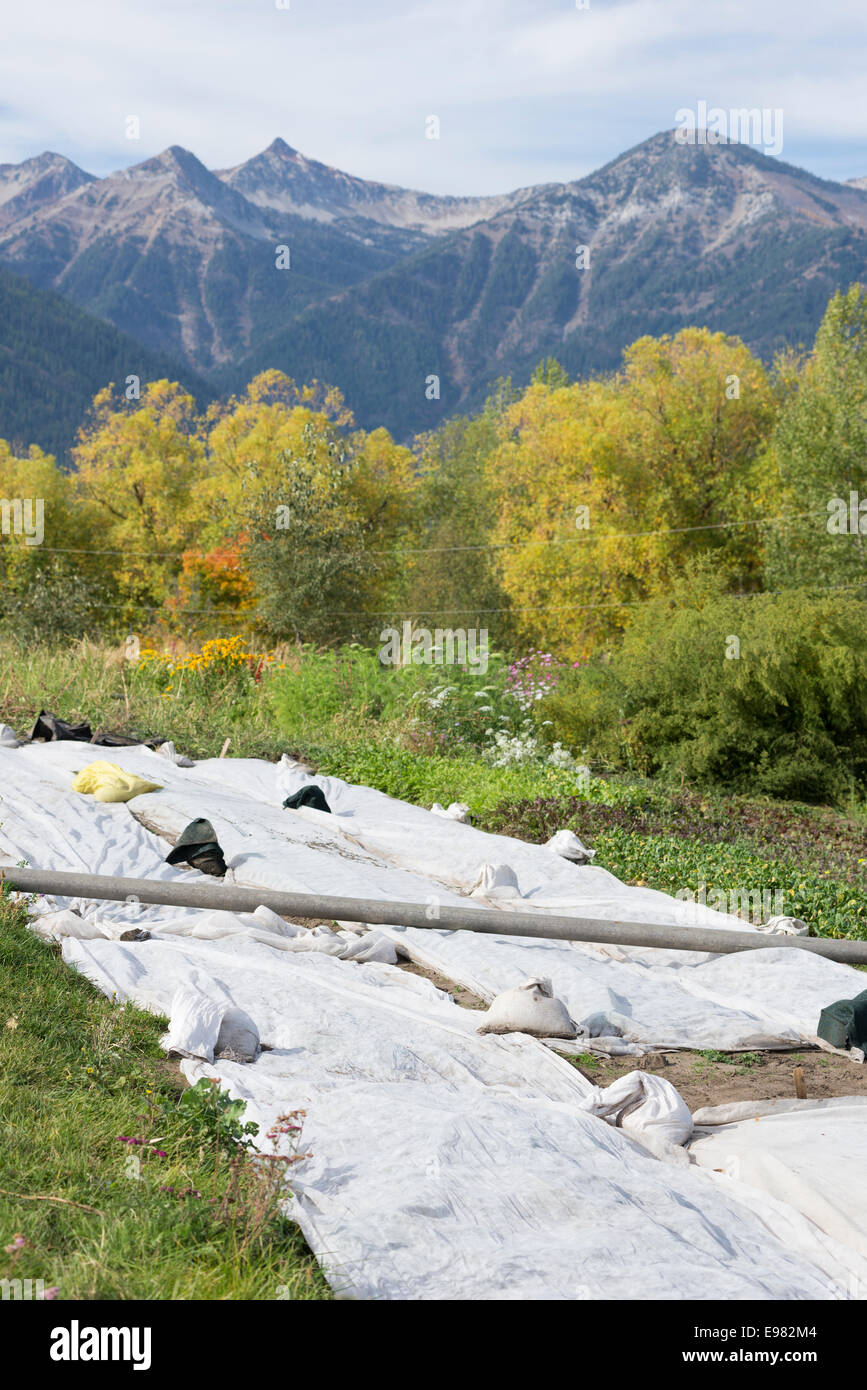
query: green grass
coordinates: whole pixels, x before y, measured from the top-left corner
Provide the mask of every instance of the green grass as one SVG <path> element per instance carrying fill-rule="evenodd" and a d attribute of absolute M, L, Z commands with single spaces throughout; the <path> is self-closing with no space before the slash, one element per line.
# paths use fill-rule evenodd
<path fill-rule="evenodd" d="M 286 1180 L 283 1166 L 252 1160 L 225 1138 L 213 1142 L 211 1132 L 179 1103 L 186 1084 L 158 1045 L 165 1021 L 133 1007 L 115 1005 L 64 964 L 57 950 L 28 931 L 24 909 L 0 896 L 0 1277 L 42 1280 L 64 1300 L 321 1299 L 331 1295 L 296 1225 L 282 1213 L 280 1195 Z M 156 1157 L 153 1142 L 134 1147 L 119 1141 L 118 1135 L 157 1141 L 166 1158 Z M 16 1256 L 3 1251 L 19 1233 L 27 1242 Z M 189 1189 L 202 1195 L 178 1195 Z"/>

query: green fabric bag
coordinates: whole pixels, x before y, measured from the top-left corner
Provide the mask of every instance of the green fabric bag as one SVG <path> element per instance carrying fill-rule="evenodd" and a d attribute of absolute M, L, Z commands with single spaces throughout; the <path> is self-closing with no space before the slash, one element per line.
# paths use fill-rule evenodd
<path fill-rule="evenodd" d="M 817 1034 L 821 1038 L 833 1046 L 842 1049 L 856 1047 L 867 1051 L 867 990 L 852 999 L 838 1001 L 828 1006 L 821 1011 Z"/>

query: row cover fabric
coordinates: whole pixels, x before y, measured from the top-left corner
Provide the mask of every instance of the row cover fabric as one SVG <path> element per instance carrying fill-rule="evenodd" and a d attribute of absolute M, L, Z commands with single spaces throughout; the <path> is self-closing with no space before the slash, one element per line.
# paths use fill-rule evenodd
<path fill-rule="evenodd" d="M 57 899 L 40 903 L 46 925 L 63 920 L 63 957 L 107 992 L 170 1016 L 180 987 L 223 1012 L 242 1009 L 269 1048 L 252 1063 L 187 1059 L 187 1078 L 218 1075 L 266 1131 L 278 1114 L 304 1107 L 309 1120 L 294 1212 L 336 1289 L 363 1297 L 566 1298 L 640 1297 L 829 1298 L 867 1287 L 864 1253 L 831 1229 L 821 1204 L 805 1202 L 802 1183 L 790 1183 L 784 1203 L 775 1184 L 704 1169 L 698 1142 L 693 1166 L 660 1161 L 679 1113 L 663 1081 L 654 1095 L 637 1073 L 600 1092 L 563 1060 L 525 1035 L 478 1035 L 479 1013 L 460 1009 L 434 986 L 375 958 L 368 965 L 339 956 L 393 942 L 395 933 L 305 933 L 261 907 L 251 915 Z M 215 824 L 237 883 L 407 900 L 472 901 L 443 880 L 459 872 L 472 882 L 471 851 L 445 875 L 438 830 L 476 837 L 481 832 L 393 802 L 408 817 L 424 817 L 416 870 L 399 866 L 408 846 L 400 835 L 389 855 L 380 795 L 329 780 L 330 821 L 352 826 L 325 834 L 316 811 L 282 811 L 292 767 L 214 760 L 185 771 L 159 761 L 166 790 L 140 798 L 134 808 L 75 796 L 69 784 L 82 746 L 64 742 L 0 752 L 0 859 L 49 868 L 189 881 L 189 872 L 164 864 L 165 841 L 133 816 L 175 837 L 199 809 Z M 804 968 L 828 967 L 838 996 L 862 981 L 857 972 L 797 951 L 766 950 L 743 957 L 698 957 L 698 968 L 749 965 L 759 984 L 732 975 L 715 986 L 730 1003 L 749 985 L 765 1012 L 789 969 L 793 1008 L 803 1008 Z M 642 972 L 633 953 L 568 947 L 575 978 L 596 964 L 628 1008 Z M 564 861 L 541 848 L 484 835 L 511 850 L 512 888 L 532 899 L 534 873 L 550 895 Z M 683 904 L 623 887 L 602 870 L 563 866 L 597 892 L 642 916 L 659 900 L 670 903 L 674 920 Z M 519 948 L 523 979 L 554 959 L 549 942 L 418 931 L 416 936 Z M 834 1146 L 817 1147 L 830 1186 L 841 1192 L 862 1140 L 851 1126 L 852 1155 L 837 1173 Z M 123 754 L 128 770 L 147 776 L 158 756 L 138 748 Z M 661 989 L 676 970 L 672 960 L 659 968 Z M 131 943 L 116 939 L 131 931 L 151 937 Z M 356 802 L 355 812 L 335 805 L 339 796 Z M 380 854 L 366 847 L 367 836 L 379 839 Z M 664 1126 L 655 1142 L 651 1119 Z"/>
<path fill-rule="evenodd" d="M 488 907 L 746 930 L 740 919 L 642 888 L 630 888 L 599 867 L 571 864 L 550 849 L 488 834 L 335 778 L 317 778 L 331 808 L 329 815 L 307 808 L 284 812 L 282 802 L 311 781 L 309 773 L 287 759 L 276 766 L 259 760 L 212 759 L 179 769 L 145 748 L 118 751 L 117 758 L 132 773 L 158 775 L 164 790 L 136 798 L 131 808 L 94 805 L 69 793 L 70 773 L 80 765 L 80 745 L 64 742 L 0 750 L 0 847 L 11 864 L 24 858 L 37 867 L 174 879 L 187 872 L 163 864 L 164 843 L 134 819 L 175 840 L 195 816 L 209 818 L 229 865 L 227 880 L 250 887 L 429 903 L 432 923 L 439 905 Z M 634 1053 L 662 1047 L 749 1049 L 815 1043 L 819 1012 L 832 1000 L 856 995 L 864 982 L 858 971 L 807 952 L 776 947 L 729 955 L 608 946 L 439 930 L 379 928 L 399 949 L 487 1001 L 534 978 L 547 978 L 571 1017 L 599 1050 Z M 81 914 L 127 928 L 166 922 L 160 911 L 136 905 L 84 903 Z M 192 918 L 190 910 L 174 912 L 176 924 Z M 45 909 L 75 906 L 59 898 Z"/>
<path fill-rule="evenodd" d="M 812 1100 L 793 1099 L 737 1103 L 701 1109 L 693 1115 L 695 1130 L 689 1153 L 701 1167 L 724 1173 L 741 1187 L 745 1184 L 784 1199 L 821 1229 L 862 1256 L 867 1257 L 867 1203 L 864 1198 L 867 1121 L 867 1096 L 849 1096 Z M 862 1285 L 856 1297 L 867 1298 L 867 1285 Z"/>
<path fill-rule="evenodd" d="M 153 938 L 136 946 L 102 940 L 65 940 L 63 957 L 108 993 L 166 1013 L 181 986 L 251 1015 L 267 1047 L 252 1066 L 224 1060 L 182 1062 L 188 1081 L 218 1077 L 265 1134 L 280 1114 L 300 1108 L 306 1112 L 302 1149 L 313 1156 L 293 1167 L 294 1200 L 289 1206 L 338 1294 L 368 1299 L 741 1299 L 845 1299 L 848 1279 L 867 1275 L 867 1262 L 772 1200 L 749 1192 L 747 1204 L 697 1168 L 658 1161 L 627 1131 L 595 1118 L 596 1090 L 562 1058 L 522 1035 L 478 1036 L 473 1011 L 461 1009 L 426 980 L 383 965 L 359 966 L 324 955 L 276 953 L 260 942 Z"/>

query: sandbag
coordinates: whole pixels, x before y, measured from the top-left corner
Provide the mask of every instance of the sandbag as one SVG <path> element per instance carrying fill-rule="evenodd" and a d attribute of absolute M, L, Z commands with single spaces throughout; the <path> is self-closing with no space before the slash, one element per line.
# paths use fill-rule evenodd
<path fill-rule="evenodd" d="M 214 1050 L 214 1058 L 244 1063 L 254 1062 L 260 1050 L 260 1040 L 258 1030 L 254 1022 L 243 1009 L 234 1006 L 227 1009 L 223 1016 Z"/>
<path fill-rule="evenodd" d="M 435 802 L 431 807 L 431 813 L 461 823 L 469 823 L 469 806 L 464 803 L 451 802 L 447 808 L 443 808 L 439 803 Z"/>
<path fill-rule="evenodd" d="M 160 786 L 124 770 L 118 765 L 104 761 L 97 761 L 90 764 L 77 774 L 72 783 L 72 789 L 77 792 L 93 796 L 96 801 L 104 803 L 126 802 L 138 795 L 160 790 Z"/>
<path fill-rule="evenodd" d="M 773 916 L 764 924 L 757 925 L 756 930 L 767 933 L 800 936 L 808 936 L 810 932 L 809 925 L 801 919 L 784 916 Z"/>
<path fill-rule="evenodd" d="M 171 1000 L 169 1030 L 161 1041 L 166 1051 L 173 1054 L 213 1062 L 215 1057 L 238 1062 L 254 1061 L 260 1049 L 259 1035 L 255 1023 L 245 1011 L 223 999 L 213 999 L 200 989 L 189 986 L 179 986 Z"/>
<path fill-rule="evenodd" d="M 195 766 L 195 761 L 184 755 L 177 753 L 173 741 L 166 741 L 157 745 L 154 750 L 159 755 L 165 758 L 180 767 L 190 768 Z"/>
<path fill-rule="evenodd" d="M 562 1001 L 554 997 L 550 980 L 543 978 L 531 978 L 518 987 L 504 992 L 495 997 L 477 1030 L 480 1034 L 519 1032 L 542 1038 L 575 1038 L 578 1030 Z"/>
<path fill-rule="evenodd" d="M 580 865 L 590 863 L 596 854 L 595 850 L 587 849 L 572 831 L 565 829 L 561 829 L 547 841 L 544 847 L 570 861 Z"/>
<path fill-rule="evenodd" d="M 23 740 L 19 740 L 12 729 L 4 723 L 0 723 L 0 746 L 4 747 L 17 748 L 23 743 Z"/>
<path fill-rule="evenodd" d="M 487 896 L 493 892 L 502 897 L 521 897 L 516 871 L 509 864 L 493 864 L 485 863 L 480 866 L 478 874 L 472 889 L 472 897 Z"/>
<path fill-rule="evenodd" d="M 582 1103 L 582 1108 L 615 1126 L 638 1135 L 643 1141 L 649 1138 L 668 1145 L 680 1146 L 688 1142 L 693 1132 L 693 1118 L 686 1103 L 672 1084 L 664 1078 L 643 1071 L 633 1071 L 617 1079 L 606 1088 L 594 1087 L 594 1093 Z"/>
<path fill-rule="evenodd" d="M 339 937 L 345 945 L 340 957 L 344 960 L 353 960 L 360 964 L 373 962 L 394 965 L 398 963 L 398 955 L 393 943 L 380 933 L 373 932 L 359 937 L 349 932 L 341 932 Z"/>

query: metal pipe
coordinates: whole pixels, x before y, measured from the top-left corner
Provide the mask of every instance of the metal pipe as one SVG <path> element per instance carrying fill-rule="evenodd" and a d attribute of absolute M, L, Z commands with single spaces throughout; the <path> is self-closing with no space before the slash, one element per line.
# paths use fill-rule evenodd
<path fill-rule="evenodd" d="M 800 949 L 848 964 L 867 964 L 867 941 L 768 935 L 757 932 L 605 920 L 588 918 L 442 906 L 431 917 L 431 905 L 301 894 L 223 884 L 124 878 L 6 867 L 0 869 L 0 877 L 15 891 L 67 897 L 134 901 L 168 906 L 250 912 L 261 904 L 284 916 L 352 921 L 373 924 L 481 932 L 490 934 L 717 953 L 774 948 Z"/>

